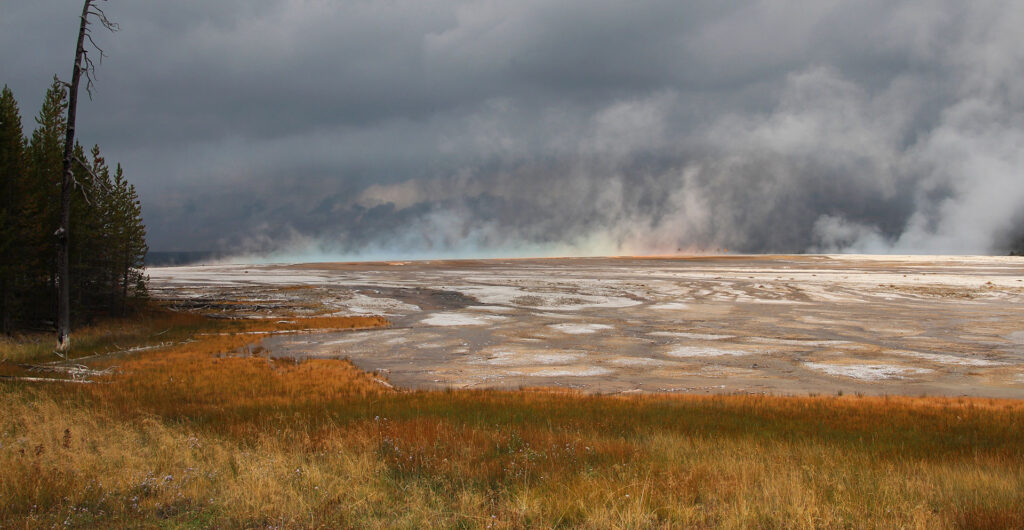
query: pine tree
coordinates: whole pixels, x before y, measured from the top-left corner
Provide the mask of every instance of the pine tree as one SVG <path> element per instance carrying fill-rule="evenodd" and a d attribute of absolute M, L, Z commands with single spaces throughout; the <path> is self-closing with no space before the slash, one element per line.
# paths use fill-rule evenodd
<path fill-rule="evenodd" d="M 70 200 L 69 220 L 75 229 L 74 236 L 69 242 L 69 280 L 72 323 L 77 323 L 103 309 L 105 299 L 99 300 L 98 295 L 107 291 L 102 287 L 104 274 L 103 263 L 104 242 L 105 202 L 101 193 L 103 173 L 109 181 L 109 173 L 97 147 L 93 151 L 94 160 L 88 166 L 84 148 L 76 142 L 73 151 L 73 188 Z"/>
<path fill-rule="evenodd" d="M 95 268 L 96 282 L 93 293 L 97 309 L 102 309 L 112 314 L 116 314 L 122 305 L 119 299 L 119 233 L 121 229 L 118 222 L 118 197 L 116 187 L 112 179 L 110 170 L 97 145 L 91 151 L 89 191 L 96 225 L 96 237 L 90 250 Z"/>
<path fill-rule="evenodd" d="M 77 190 L 72 200 L 72 221 L 76 229 L 76 236 L 71 245 L 71 271 L 75 289 L 75 309 L 78 314 L 95 314 L 101 312 L 117 313 L 123 305 L 119 299 L 119 291 L 121 234 L 125 229 L 119 215 L 120 211 L 126 208 L 119 203 L 124 201 L 111 178 L 110 171 L 97 145 L 91 149 L 91 160 L 88 167 L 79 164 L 76 173 Z M 81 161 L 85 160 L 77 148 L 76 160 Z"/>
<path fill-rule="evenodd" d="M 12 325 L 11 319 L 17 306 L 16 293 L 16 284 L 22 272 L 23 265 L 19 258 L 24 241 L 26 227 L 23 219 L 26 180 L 24 159 L 26 146 L 19 109 L 11 91 L 5 84 L 0 95 L 0 333 L 10 333 Z"/>
<path fill-rule="evenodd" d="M 56 299 L 54 284 L 56 268 L 56 251 L 53 234 L 59 226 L 59 207 L 62 170 L 63 146 L 66 124 L 64 114 L 67 103 L 65 87 L 55 76 L 46 94 L 41 110 L 36 118 L 37 128 L 33 131 L 28 150 L 28 162 L 29 166 L 25 216 L 35 222 L 27 231 L 25 251 L 26 265 L 30 275 L 29 284 L 35 290 L 25 311 L 33 319 L 53 318 Z"/>
<path fill-rule="evenodd" d="M 137 299 L 146 298 L 146 278 L 143 271 L 148 247 L 145 241 L 146 231 L 142 218 L 141 203 L 133 185 L 129 184 L 124 176 L 122 168 L 118 163 L 113 179 L 114 215 L 114 229 L 112 233 L 116 234 L 121 293 L 119 298 L 121 315 L 125 313 L 129 294 Z"/>

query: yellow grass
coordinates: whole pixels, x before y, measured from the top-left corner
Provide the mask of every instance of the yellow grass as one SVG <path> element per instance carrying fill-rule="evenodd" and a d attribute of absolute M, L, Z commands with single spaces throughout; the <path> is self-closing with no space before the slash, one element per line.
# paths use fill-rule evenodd
<path fill-rule="evenodd" d="M 834 527 L 999 528 L 1024 527 L 1024 403 L 1004 400 L 923 398 L 698 396 L 589 396 L 568 392 L 405 392 L 392 390 L 343 360 L 280 361 L 246 353 L 260 337 L 251 331 L 385 326 L 383 319 L 294 319 L 290 322 L 193 320 L 194 316 L 154 315 L 139 337 L 165 325 L 195 335 L 193 342 L 90 362 L 99 368 L 116 365 L 119 373 L 93 385 L 0 383 L 0 526 L 91 525 L 408 527 L 760 527 L 801 528 Z"/>

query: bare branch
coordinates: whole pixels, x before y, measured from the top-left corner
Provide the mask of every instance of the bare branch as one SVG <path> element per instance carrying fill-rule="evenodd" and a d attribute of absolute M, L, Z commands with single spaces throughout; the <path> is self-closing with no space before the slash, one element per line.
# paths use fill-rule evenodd
<path fill-rule="evenodd" d="M 89 380 L 64 379 L 54 378 L 23 377 L 9 376 L 0 376 L 0 380 L 7 381 L 33 382 L 42 383 L 61 383 L 84 384 L 91 384 L 95 382 Z"/>
<path fill-rule="evenodd" d="M 96 69 L 95 64 L 90 57 L 87 50 L 83 50 L 82 59 L 83 66 L 82 71 L 86 78 L 86 89 L 91 101 L 93 94 L 92 90 L 94 87 L 94 83 L 93 79 L 95 74 Z"/>
<path fill-rule="evenodd" d="M 74 160 L 78 162 L 89 174 L 93 178 L 94 182 L 100 182 L 101 180 L 93 171 L 89 165 L 78 157 L 74 155 Z"/>
<path fill-rule="evenodd" d="M 100 64 L 102 64 L 102 60 L 106 55 L 104 50 L 96 44 L 92 37 L 91 32 L 86 32 L 85 36 L 89 41 L 92 46 L 99 52 L 100 56 Z"/>
<path fill-rule="evenodd" d="M 89 199 L 84 187 L 79 183 L 77 179 L 72 178 L 72 182 L 73 186 L 81 191 L 83 198 L 87 204 L 91 206 L 92 202 Z"/>
<path fill-rule="evenodd" d="M 83 34 L 84 38 L 88 40 L 90 45 L 99 53 L 99 63 L 102 64 L 102 60 L 106 56 L 105 52 L 95 41 L 90 27 L 93 21 L 97 21 L 108 31 L 115 32 L 120 29 L 119 24 L 113 22 L 108 18 L 103 9 L 95 4 L 90 4 L 84 15 Z M 96 66 L 89 55 L 89 50 L 83 49 L 82 59 L 83 63 L 82 69 L 86 79 L 86 90 L 90 100 L 93 98 L 93 89 L 95 88 Z"/>
<path fill-rule="evenodd" d="M 120 28 L 118 24 L 109 20 L 102 8 L 95 4 L 92 4 L 89 10 L 89 14 L 93 15 L 104 27 L 106 29 L 110 31 L 118 31 Z"/>
<path fill-rule="evenodd" d="M 89 165 L 78 157 L 74 156 L 73 158 L 82 168 L 86 170 L 93 180 L 94 185 L 105 187 L 104 191 L 111 191 L 105 186 L 106 182 L 95 174 L 95 173 Z M 81 192 L 86 203 L 91 205 L 93 203 L 90 202 L 84 186 L 79 183 L 77 179 L 73 178 L 73 183 Z"/>
<path fill-rule="evenodd" d="M 20 367 L 32 372 L 55 373 L 61 373 L 66 374 L 77 380 L 85 379 L 87 377 L 105 376 L 113 374 L 117 371 L 117 367 L 111 367 L 101 370 L 92 369 L 82 364 L 57 364 L 52 363 L 43 365 L 25 364 L 19 364 Z"/>

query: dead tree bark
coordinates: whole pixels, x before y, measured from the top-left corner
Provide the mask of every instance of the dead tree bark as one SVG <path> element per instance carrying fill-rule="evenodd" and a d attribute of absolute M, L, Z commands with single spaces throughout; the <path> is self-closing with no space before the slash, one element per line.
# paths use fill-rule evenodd
<path fill-rule="evenodd" d="M 92 75 L 95 67 L 85 47 L 85 42 L 87 38 L 99 52 L 102 60 L 103 52 L 93 41 L 89 29 L 89 16 L 95 16 L 105 28 L 114 32 L 118 26 L 108 20 L 104 12 L 93 4 L 95 0 L 85 0 L 80 20 L 80 30 L 78 35 L 72 79 L 69 85 L 65 143 L 63 155 L 63 170 L 61 182 L 60 217 L 60 224 L 55 234 L 57 241 L 57 269 L 56 284 L 58 296 L 57 326 L 57 351 L 62 354 L 67 352 L 70 346 L 70 293 L 69 270 L 70 215 L 71 195 L 75 182 L 72 168 L 76 126 L 76 115 L 79 86 L 83 72 L 87 80 L 87 90 L 91 95 Z"/>

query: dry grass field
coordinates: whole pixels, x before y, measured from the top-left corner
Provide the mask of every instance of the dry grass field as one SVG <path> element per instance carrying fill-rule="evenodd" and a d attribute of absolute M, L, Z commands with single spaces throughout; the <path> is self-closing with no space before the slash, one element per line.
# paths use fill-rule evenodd
<path fill-rule="evenodd" d="M 388 324 L 375 316 L 296 319 L 286 322 L 221 320 L 155 310 L 131 324 L 107 323 L 77 332 L 77 356 L 162 344 L 157 348 L 96 356 L 79 362 L 95 370 L 108 369 L 91 384 L 0 381 L 0 527 L 94 526 L 249 527 L 425 527 L 511 528 L 526 527 L 804 527 L 1010 528 L 1024 526 L 1024 402 L 981 398 L 696 396 L 605 396 L 526 389 L 519 391 L 399 391 L 342 360 L 269 360 L 254 345 L 264 331 L 355 328 Z M 0 344 L 3 373 L 8 377 L 28 376 L 25 365 L 47 359 L 47 337 L 23 337 Z"/>

